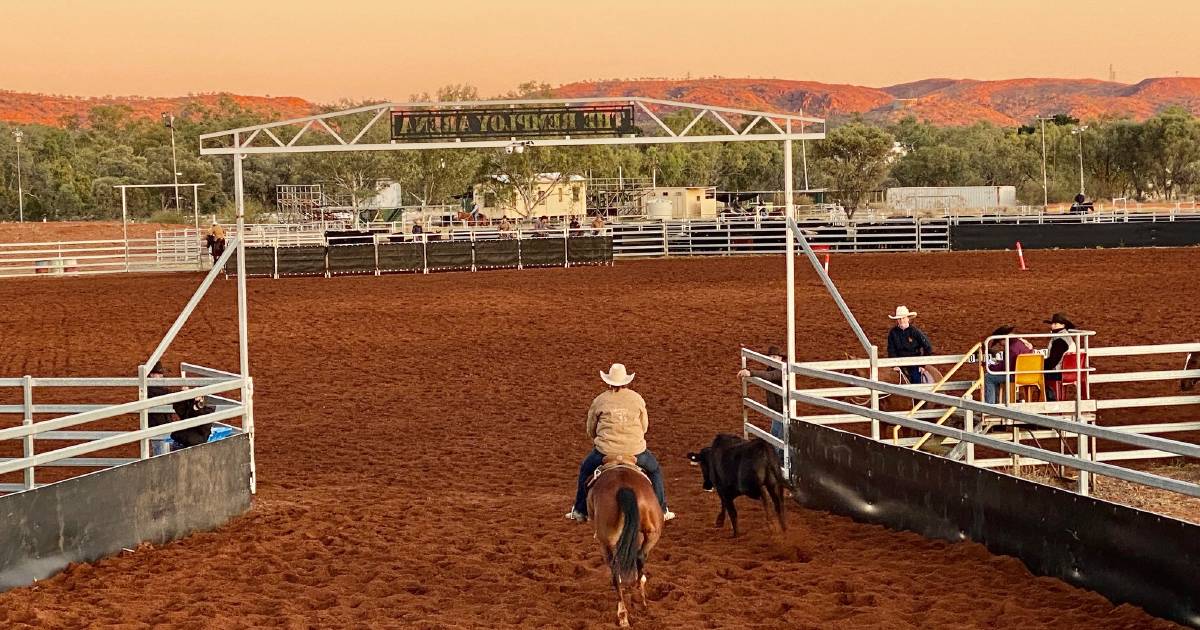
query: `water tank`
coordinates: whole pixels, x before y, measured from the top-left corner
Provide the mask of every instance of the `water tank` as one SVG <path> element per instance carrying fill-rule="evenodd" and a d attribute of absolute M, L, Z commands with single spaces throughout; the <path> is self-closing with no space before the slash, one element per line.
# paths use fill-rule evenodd
<path fill-rule="evenodd" d="M 646 204 L 646 213 L 649 219 L 672 219 L 674 205 L 667 199 L 658 198 L 650 200 Z"/>

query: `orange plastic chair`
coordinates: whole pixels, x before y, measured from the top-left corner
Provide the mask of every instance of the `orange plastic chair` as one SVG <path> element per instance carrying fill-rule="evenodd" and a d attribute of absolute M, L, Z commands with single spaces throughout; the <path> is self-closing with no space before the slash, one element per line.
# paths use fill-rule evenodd
<path fill-rule="evenodd" d="M 1022 399 L 1032 402 L 1032 398 L 1026 395 L 1026 390 L 1037 390 L 1037 401 L 1044 401 L 1046 388 L 1044 374 L 1042 373 L 1044 362 L 1042 355 L 1035 353 L 1017 355 L 1015 365 L 1015 375 L 1013 385 L 1016 392 Z"/>

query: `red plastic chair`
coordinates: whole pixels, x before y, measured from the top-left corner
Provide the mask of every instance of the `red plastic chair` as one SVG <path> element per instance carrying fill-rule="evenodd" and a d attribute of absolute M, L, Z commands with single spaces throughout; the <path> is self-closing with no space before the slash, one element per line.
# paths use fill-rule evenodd
<path fill-rule="evenodd" d="M 1086 353 L 1069 352 L 1064 354 L 1061 364 L 1061 371 L 1062 375 L 1061 388 L 1063 395 L 1068 386 L 1082 387 L 1080 395 L 1081 399 L 1090 399 L 1090 390 L 1087 371 L 1089 367 L 1088 358 Z M 1076 367 L 1080 368 L 1081 383 L 1077 382 Z M 1064 400 L 1061 396 L 1058 400 Z"/>

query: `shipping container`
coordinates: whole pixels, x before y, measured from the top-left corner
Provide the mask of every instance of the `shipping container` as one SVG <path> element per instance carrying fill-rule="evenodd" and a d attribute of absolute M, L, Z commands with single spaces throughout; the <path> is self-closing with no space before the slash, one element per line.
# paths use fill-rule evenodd
<path fill-rule="evenodd" d="M 1015 186 L 961 186 L 959 187 L 912 187 L 890 188 L 886 190 L 886 204 L 889 209 L 910 212 L 936 210 L 974 210 L 1012 207 L 1017 205 Z"/>

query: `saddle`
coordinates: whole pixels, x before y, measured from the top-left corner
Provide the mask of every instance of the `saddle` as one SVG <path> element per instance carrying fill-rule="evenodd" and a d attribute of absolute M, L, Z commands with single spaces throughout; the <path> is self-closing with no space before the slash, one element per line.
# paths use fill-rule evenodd
<path fill-rule="evenodd" d="M 636 472 L 649 482 L 649 476 L 637 465 L 635 460 L 623 457 L 606 457 L 604 463 L 596 469 L 591 477 L 587 482 L 586 487 L 589 488 L 605 473 L 617 469 L 628 469 Z"/>

